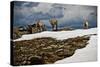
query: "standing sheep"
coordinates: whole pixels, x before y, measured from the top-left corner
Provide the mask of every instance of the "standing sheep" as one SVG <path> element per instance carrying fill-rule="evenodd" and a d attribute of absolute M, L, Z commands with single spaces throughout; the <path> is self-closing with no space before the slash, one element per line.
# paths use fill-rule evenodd
<path fill-rule="evenodd" d="M 56 30 L 57 32 L 58 26 L 58 21 L 57 20 L 53 18 L 53 19 L 50 20 L 50 23 L 52 27 L 52 30 Z"/>
<path fill-rule="evenodd" d="M 83 23 L 83 27 L 84 29 L 88 29 L 89 27 L 89 23 L 86 19 Z"/>
<path fill-rule="evenodd" d="M 38 32 L 45 31 L 46 31 L 46 28 L 44 23 L 39 20 L 38 21 L 36 24 L 37 30 Z"/>
<path fill-rule="evenodd" d="M 27 31 L 28 29 L 29 33 L 33 33 L 45 31 L 46 29 L 45 24 L 43 24 L 43 21 L 42 23 L 39 19 L 36 23 L 37 24 L 29 25 L 28 26 Z"/>

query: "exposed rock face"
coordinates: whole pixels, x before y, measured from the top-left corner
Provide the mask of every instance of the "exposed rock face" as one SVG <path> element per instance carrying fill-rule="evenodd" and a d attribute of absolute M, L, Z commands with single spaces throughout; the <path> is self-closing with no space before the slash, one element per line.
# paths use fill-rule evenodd
<path fill-rule="evenodd" d="M 88 41 L 90 37 L 88 36 L 83 36 L 79 37 L 78 35 L 78 37 L 66 39 L 61 41 L 62 40 L 57 40 L 53 38 L 46 38 L 48 37 L 44 38 L 37 38 L 32 40 L 28 40 L 13 42 L 13 48 L 14 64 L 12 65 L 24 65 L 28 64 L 26 65 L 37 64 L 50 64 L 56 62 L 58 60 L 60 60 L 64 58 L 72 56 L 75 52 L 76 49 L 80 49 L 85 47 L 88 43 Z"/>

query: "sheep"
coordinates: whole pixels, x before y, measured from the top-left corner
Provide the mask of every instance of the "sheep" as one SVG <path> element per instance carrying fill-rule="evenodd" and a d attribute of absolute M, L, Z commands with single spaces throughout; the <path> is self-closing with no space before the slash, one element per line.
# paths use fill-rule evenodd
<path fill-rule="evenodd" d="M 83 27 L 84 29 L 88 29 L 89 27 L 89 23 L 86 19 L 83 23 Z"/>
<path fill-rule="evenodd" d="M 49 19 L 50 24 L 51 24 L 53 32 L 55 30 L 57 31 L 58 25 L 58 21 L 54 18 L 50 20 Z M 57 29 L 55 29 L 55 28 L 56 28 Z"/>

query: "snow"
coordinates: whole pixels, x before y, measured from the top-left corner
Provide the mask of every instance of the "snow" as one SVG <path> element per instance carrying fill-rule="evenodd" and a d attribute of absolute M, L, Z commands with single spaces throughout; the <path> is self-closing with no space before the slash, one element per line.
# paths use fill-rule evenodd
<path fill-rule="evenodd" d="M 75 54 L 72 56 L 68 58 L 63 59 L 56 62 L 54 63 L 58 64 L 61 63 L 59 64 L 66 63 L 78 62 L 91 61 L 96 61 L 97 59 L 97 36 L 96 35 L 94 36 L 95 35 L 91 36 L 90 41 L 89 39 L 89 43 L 85 48 L 76 50 Z"/>
<path fill-rule="evenodd" d="M 12 41 L 19 41 L 24 40 L 28 40 L 36 38 L 49 37 L 56 38 L 57 40 L 61 40 L 75 37 L 80 36 L 91 34 L 97 34 L 97 28 L 92 28 L 90 29 L 79 29 L 71 31 L 46 31 L 39 33 L 32 34 L 22 35 L 22 37 L 14 40 Z"/>

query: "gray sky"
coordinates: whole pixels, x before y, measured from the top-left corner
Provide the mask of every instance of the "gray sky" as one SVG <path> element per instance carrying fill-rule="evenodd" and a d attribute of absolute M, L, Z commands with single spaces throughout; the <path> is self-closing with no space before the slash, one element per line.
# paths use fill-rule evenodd
<path fill-rule="evenodd" d="M 89 6 L 77 5 L 61 4 L 51 3 L 47 3 L 31 2 L 23 2 L 15 1 L 14 4 L 14 24 L 16 25 L 25 24 L 29 24 L 34 23 L 38 20 L 43 20 L 45 24 L 49 25 L 48 20 L 55 17 L 59 22 L 59 24 L 65 23 L 69 23 L 73 21 L 77 22 L 80 21 L 84 21 L 82 20 L 86 19 L 95 23 L 96 23 L 97 19 L 96 21 L 97 17 L 96 18 L 97 14 L 97 7 L 95 6 Z"/>

